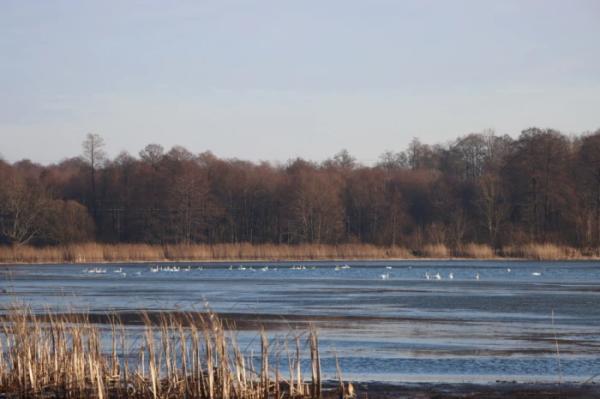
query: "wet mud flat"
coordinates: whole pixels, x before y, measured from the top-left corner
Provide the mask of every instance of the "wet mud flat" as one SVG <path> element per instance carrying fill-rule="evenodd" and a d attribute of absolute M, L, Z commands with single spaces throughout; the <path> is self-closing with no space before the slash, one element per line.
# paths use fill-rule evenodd
<path fill-rule="evenodd" d="M 117 321 L 126 326 L 133 326 L 144 325 L 146 319 L 153 324 L 159 324 L 161 320 L 173 317 L 182 320 L 187 327 L 203 320 L 207 321 L 216 314 L 222 322 L 225 329 L 232 329 L 246 331 L 258 331 L 262 328 L 276 331 L 280 330 L 307 329 L 312 325 L 318 327 L 340 329 L 367 323 L 373 324 L 377 323 L 410 322 L 444 322 L 439 320 L 419 318 L 401 317 L 336 316 L 316 315 L 286 314 L 282 315 L 265 313 L 249 313 L 223 312 L 213 313 L 209 311 L 170 311 L 143 310 L 139 311 L 119 311 L 86 313 L 80 312 L 62 312 L 52 313 L 52 317 L 76 321 L 84 320 L 94 324 L 110 324 Z M 50 317 L 46 314 L 40 314 L 36 316 L 41 320 L 49 321 Z M 9 312 L 9 309 L 4 309 L 3 313 Z"/>
<path fill-rule="evenodd" d="M 355 384 L 355 399 L 571 399 L 600 399 L 600 386 L 596 384 L 533 384 L 501 383 L 480 385 L 476 384 L 413 384 L 407 385 L 375 383 L 366 384 Z M 323 384 L 322 399 L 337 399 L 341 397 L 337 382 L 328 381 Z M 62 397 L 52 392 L 48 392 L 40 395 L 29 395 L 25 397 L 36 398 L 43 397 L 48 399 Z M 16 398 L 25 396 L 8 392 L 4 393 L 0 391 L 0 399 Z M 109 392 L 109 397 L 122 397 L 118 392 Z"/>
<path fill-rule="evenodd" d="M 366 398 L 373 399 L 506 399 L 510 398 L 519 399 L 563 399 L 567 398 L 580 399 L 600 399 L 600 385 L 596 383 L 582 384 L 547 384 L 504 382 L 500 382 L 489 384 L 473 384 L 463 383 L 441 384 L 426 383 L 404 384 L 389 384 L 375 382 L 371 383 L 354 383 L 358 399 Z M 326 398 L 336 398 L 340 396 L 333 388 L 326 393 Z"/>

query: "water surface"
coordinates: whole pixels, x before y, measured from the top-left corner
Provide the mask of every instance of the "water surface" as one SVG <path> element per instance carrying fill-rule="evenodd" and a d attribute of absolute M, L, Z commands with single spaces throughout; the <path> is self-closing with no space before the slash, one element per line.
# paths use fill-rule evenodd
<path fill-rule="evenodd" d="M 7 305 L 17 300 L 29 303 L 37 312 L 49 307 L 59 310 L 80 310 L 92 312 L 150 310 L 204 310 L 207 303 L 216 312 L 274 319 L 284 326 L 287 319 L 314 320 L 320 329 L 324 371 L 331 374 L 335 369 L 334 353 L 338 356 L 346 377 L 356 380 L 401 381 L 451 381 L 484 382 L 507 380 L 552 382 L 559 380 L 582 381 L 600 372 L 600 264 L 592 262 L 458 261 L 359 261 L 343 262 L 178 263 L 174 264 L 0 266 L 0 305 Z M 252 342 L 253 331 L 244 331 L 240 339 Z M 555 352 L 558 341 L 560 356 Z"/>

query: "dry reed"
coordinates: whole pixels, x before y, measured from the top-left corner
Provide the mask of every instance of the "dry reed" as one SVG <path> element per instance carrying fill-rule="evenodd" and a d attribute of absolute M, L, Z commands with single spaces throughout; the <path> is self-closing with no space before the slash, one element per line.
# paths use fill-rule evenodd
<path fill-rule="evenodd" d="M 417 257 L 436 258 L 449 258 L 453 256 L 468 258 L 487 259 L 498 257 L 523 258 L 541 260 L 575 259 L 596 258 L 600 257 L 600 250 L 596 248 L 588 248 L 583 251 L 570 247 L 551 244 L 526 244 L 518 246 L 506 246 L 496 253 L 489 245 L 472 243 L 460 245 L 452 250 L 443 244 L 427 244 L 412 250 L 396 246 L 386 247 L 367 244 L 342 244 L 338 245 L 312 244 L 289 245 L 285 244 L 251 244 L 247 243 L 229 244 L 159 245 L 137 244 L 107 244 L 89 243 L 64 246 L 37 247 L 31 246 L 0 246 L 0 263 L 88 263 L 107 262 L 188 261 L 281 260 L 334 260 L 387 259 L 408 259 Z"/>
<path fill-rule="evenodd" d="M 252 355 L 245 356 L 237 343 L 235 332 L 213 313 L 204 314 L 162 315 L 157 321 L 142 313 L 144 333 L 142 337 L 132 337 L 116 315 L 110 315 L 108 325 L 92 324 L 86 315 L 70 314 L 51 314 L 35 315 L 27 307 L 13 307 L 0 321 L 0 397 L 87 398 L 184 398 L 218 399 L 317 398 L 321 397 L 321 374 L 316 330 L 311 329 L 307 340 L 311 362 L 311 382 L 304 381 L 300 364 L 303 357 L 299 335 L 292 339 L 296 345 L 295 352 L 286 351 L 290 367 L 288 379 L 283 377 L 277 362 L 270 364 L 270 359 L 279 358 L 281 346 L 277 344 L 275 353 L 265 331 L 261 333 L 260 370 L 254 369 Z"/>
<path fill-rule="evenodd" d="M 445 244 L 428 244 L 423 246 L 419 252 L 421 255 L 427 258 L 450 258 L 450 251 Z"/>
<path fill-rule="evenodd" d="M 484 244 L 468 243 L 469 244 L 462 245 L 457 248 L 455 252 L 457 256 L 467 258 L 484 259 L 488 259 L 493 258 L 496 256 L 493 249 L 488 245 Z"/>
<path fill-rule="evenodd" d="M 381 247 L 368 244 L 345 244 L 341 245 L 307 244 L 294 245 L 278 244 L 224 244 L 164 245 L 130 244 L 108 244 L 89 243 L 73 245 L 45 247 L 23 246 L 0 246 L 0 263 L 79 263 L 112 262 L 165 261 L 208 261 L 231 260 L 298 260 L 337 259 L 375 259 L 408 258 L 412 257 L 411 251 L 401 247 Z"/>
<path fill-rule="evenodd" d="M 549 243 L 537 244 L 533 243 L 515 247 L 505 247 L 501 250 L 504 256 L 537 260 L 557 260 L 580 259 L 584 258 L 580 250 L 566 246 L 561 246 Z"/>

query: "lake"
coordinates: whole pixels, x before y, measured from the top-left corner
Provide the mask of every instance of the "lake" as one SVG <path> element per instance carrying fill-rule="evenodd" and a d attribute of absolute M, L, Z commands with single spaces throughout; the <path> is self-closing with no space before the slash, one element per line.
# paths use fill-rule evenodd
<path fill-rule="evenodd" d="M 243 321 L 258 320 L 266 325 L 270 336 L 285 335 L 287 331 L 312 321 L 320 330 L 323 368 L 326 376 L 333 377 L 337 355 L 345 378 L 357 381 L 414 382 L 466 382 L 525 381 L 532 382 L 583 381 L 600 372 L 600 262 L 469 261 L 465 260 L 439 261 L 403 261 L 174 263 L 72 265 L 0 265 L 0 305 L 8 306 L 16 301 L 24 302 L 40 313 L 49 307 L 59 311 L 69 310 L 102 313 L 110 309 L 126 313 L 139 310 L 204 311 L 206 306 L 226 316 Z M 248 324 L 240 333 L 240 343 L 253 346 L 257 325 Z"/>

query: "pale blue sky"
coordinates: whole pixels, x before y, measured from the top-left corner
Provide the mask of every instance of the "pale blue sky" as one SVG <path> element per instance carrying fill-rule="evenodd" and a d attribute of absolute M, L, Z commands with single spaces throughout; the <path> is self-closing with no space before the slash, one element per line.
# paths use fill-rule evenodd
<path fill-rule="evenodd" d="M 514 136 L 529 126 L 553 127 L 572 134 L 600 127 L 600 0 L 585 0 L 361 1 L 258 1 L 76 1 L 0 0 L 0 154 L 10 161 L 27 158 L 47 164 L 79 153 L 84 135 L 91 131 L 104 136 L 111 157 L 123 149 L 135 154 L 145 145 L 154 141 L 168 147 L 179 143 L 194 152 L 212 150 L 217 156 L 259 160 L 284 161 L 296 155 L 320 161 L 345 147 L 361 161 L 372 162 L 385 150 L 402 150 L 414 135 L 429 143 L 445 142 L 460 135 L 489 128 Z"/>

